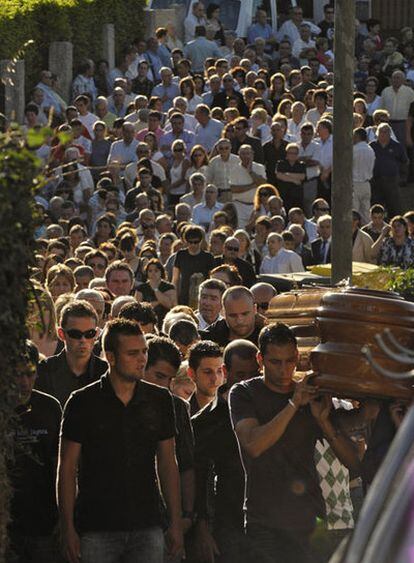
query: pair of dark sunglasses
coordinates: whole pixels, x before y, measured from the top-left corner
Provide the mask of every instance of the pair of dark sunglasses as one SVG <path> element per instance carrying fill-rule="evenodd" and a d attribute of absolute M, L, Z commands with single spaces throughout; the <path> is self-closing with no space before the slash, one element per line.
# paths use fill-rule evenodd
<path fill-rule="evenodd" d="M 65 330 L 66 335 L 70 338 L 78 340 L 81 340 L 83 336 L 84 338 L 89 340 L 95 338 L 97 334 L 97 330 L 95 327 L 94 329 L 90 329 L 86 331 L 82 331 L 77 329 L 71 329 Z"/>

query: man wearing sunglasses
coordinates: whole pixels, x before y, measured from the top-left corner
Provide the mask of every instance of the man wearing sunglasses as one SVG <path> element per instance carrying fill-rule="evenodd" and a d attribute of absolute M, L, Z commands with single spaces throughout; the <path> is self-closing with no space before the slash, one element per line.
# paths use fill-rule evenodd
<path fill-rule="evenodd" d="M 97 329 L 98 323 L 97 313 L 87 301 L 76 300 L 66 305 L 62 310 L 58 332 L 58 336 L 64 345 L 63 351 L 40 362 L 38 371 L 39 375 L 36 384 L 36 388 L 55 397 L 63 407 L 71 393 L 97 380 L 107 369 L 107 363 L 94 355 L 93 350 L 98 333 Z"/>

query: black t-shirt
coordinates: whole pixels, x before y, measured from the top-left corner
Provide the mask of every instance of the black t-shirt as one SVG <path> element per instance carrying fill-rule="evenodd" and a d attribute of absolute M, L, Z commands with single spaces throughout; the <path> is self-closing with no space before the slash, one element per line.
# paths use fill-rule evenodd
<path fill-rule="evenodd" d="M 303 161 L 296 161 L 293 166 L 285 159 L 284 159 L 277 162 L 276 168 L 276 172 L 283 173 L 306 174 L 306 167 Z M 288 182 L 283 180 L 277 179 L 277 183 L 278 187 L 286 189 L 296 188 L 299 186 L 292 182 Z"/>
<path fill-rule="evenodd" d="M 210 340 L 217 343 L 221 347 L 225 347 L 230 341 L 230 330 L 225 319 L 219 319 L 204 330 L 199 330 L 199 333 L 202 340 Z M 245 339 L 257 345 L 260 332 L 264 325 L 262 316 L 258 315 L 256 317 L 256 324 L 252 333 L 247 337 Z"/>
<path fill-rule="evenodd" d="M 194 286 L 196 291 L 201 282 L 208 277 L 210 270 L 214 268 L 214 258 L 212 254 L 202 250 L 197 255 L 192 255 L 186 250 L 180 250 L 176 256 L 174 267 L 177 267 L 180 271 L 181 276 L 178 300 L 180 304 L 189 304 L 191 277 L 195 274 L 200 274 L 200 279 L 193 278 L 193 288 Z"/>
<path fill-rule="evenodd" d="M 273 140 L 266 142 L 263 146 L 264 156 L 266 171 L 267 178 L 270 183 L 276 186 L 278 185 L 278 181 L 275 174 L 276 166 L 277 162 L 285 158 L 286 154 L 286 147 L 289 143 L 283 139 L 280 143 L 279 148 L 275 147 Z"/>
<path fill-rule="evenodd" d="M 35 390 L 33 390 L 29 403 L 17 409 L 18 423 L 15 434 L 15 460 L 13 465 L 10 469 L 11 482 L 14 492 L 11 503 L 11 514 L 12 522 L 10 527 L 13 532 L 31 536 L 46 536 L 51 534 L 57 523 L 58 517 L 55 492 L 59 431 L 61 419 L 61 409 L 57 400 L 50 396 Z"/>
<path fill-rule="evenodd" d="M 143 381 L 138 381 L 134 395 L 126 407 L 116 396 L 108 375 L 104 375 L 100 380 L 72 394 L 64 409 L 61 438 L 81 444 L 78 484 L 79 488 L 76 504 L 76 522 L 80 532 L 97 531 L 128 531 L 161 525 L 160 498 L 155 467 L 156 450 L 160 441 L 176 437 L 173 399 L 168 390 Z"/>
<path fill-rule="evenodd" d="M 245 496 L 245 508 L 247 512 L 247 524 L 255 523 L 270 528 L 289 530 L 311 531 L 315 524 L 316 516 L 324 516 L 324 505 L 314 460 L 314 452 L 317 439 L 322 438 L 322 433 L 308 407 L 303 407 L 295 414 L 281 438 L 265 452 L 255 459 L 251 458 L 245 451 L 241 449 L 243 462 L 247 478 Z M 280 394 L 272 391 L 266 386 L 262 377 L 258 377 L 236 384 L 230 391 L 229 402 L 233 428 L 241 421 L 248 418 L 256 418 L 261 426 L 267 423 L 286 407 L 290 395 Z"/>
<path fill-rule="evenodd" d="M 151 303 L 157 300 L 156 296 L 149 282 L 148 281 L 136 287 L 138 291 L 142 294 L 142 301 Z M 157 314 L 159 327 L 161 325 L 164 318 L 168 311 L 168 309 L 162 305 L 159 304 L 155 306 L 154 310 Z M 174 289 L 174 285 L 161 279 L 161 281 L 158 288 L 161 293 Z"/>
<path fill-rule="evenodd" d="M 256 275 L 252 265 L 248 261 L 241 258 L 236 258 L 233 265 L 236 267 L 242 279 L 243 285 L 249 288 L 256 283 Z M 216 256 L 214 259 L 214 268 L 225 263 L 225 258 L 222 256 Z"/>
<path fill-rule="evenodd" d="M 192 418 L 195 437 L 196 500 L 196 511 L 198 515 L 206 518 L 210 517 L 209 502 L 209 477 L 212 472 L 216 477 L 216 484 L 214 490 L 214 517 L 217 526 L 224 521 L 227 525 L 231 524 L 242 530 L 243 526 L 243 504 L 245 479 L 236 438 L 231 425 L 228 403 L 219 395 L 216 399 Z"/>
<path fill-rule="evenodd" d="M 176 439 L 176 453 L 178 468 L 181 473 L 192 468 L 194 465 L 194 439 L 193 430 L 190 419 L 190 406 L 188 402 L 174 395 L 173 397 L 176 421 L 177 434 Z"/>

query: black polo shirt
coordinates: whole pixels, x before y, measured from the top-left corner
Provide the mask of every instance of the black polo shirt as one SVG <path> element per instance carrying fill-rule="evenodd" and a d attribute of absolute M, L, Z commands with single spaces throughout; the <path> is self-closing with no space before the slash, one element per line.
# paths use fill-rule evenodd
<path fill-rule="evenodd" d="M 109 375 L 105 374 L 100 380 L 72 394 L 64 409 L 61 437 L 67 440 L 80 443 L 82 447 L 78 481 L 78 495 L 76 503 L 76 525 L 81 533 L 91 531 L 129 531 L 161 525 L 161 504 L 155 465 L 156 450 L 159 442 L 175 437 L 175 417 L 172 397 L 168 390 L 143 381 L 138 381 L 134 395 L 126 407 L 117 397 L 110 382 Z"/>
<path fill-rule="evenodd" d="M 56 356 L 51 356 L 40 362 L 38 369 L 38 376 L 35 384 L 35 388 L 56 398 L 63 407 L 72 392 L 82 388 L 99 379 L 101 375 L 107 371 L 108 367 L 108 363 L 92 353 L 84 374 L 77 375 L 72 372 L 67 362 L 65 349 Z"/>

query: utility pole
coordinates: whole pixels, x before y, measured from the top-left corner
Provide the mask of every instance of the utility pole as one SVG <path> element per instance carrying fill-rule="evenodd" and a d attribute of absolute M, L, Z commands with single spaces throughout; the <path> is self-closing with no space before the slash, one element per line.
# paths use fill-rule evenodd
<path fill-rule="evenodd" d="M 352 172 L 353 150 L 352 134 L 353 130 L 353 104 L 355 29 L 355 0 L 335 0 L 335 24 L 334 47 L 335 51 L 334 70 L 334 113 L 332 199 L 332 284 L 352 276 Z"/>

